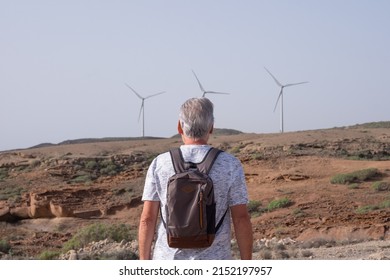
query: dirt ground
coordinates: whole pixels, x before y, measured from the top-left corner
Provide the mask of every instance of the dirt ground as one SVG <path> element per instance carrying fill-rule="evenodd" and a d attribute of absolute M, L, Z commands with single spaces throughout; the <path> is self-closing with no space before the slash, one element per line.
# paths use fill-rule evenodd
<path fill-rule="evenodd" d="M 251 213 L 254 235 L 254 257 L 261 259 L 305 258 L 310 259 L 390 259 L 390 188 L 377 191 L 372 186 L 375 181 L 382 181 L 390 185 L 390 129 L 357 127 L 276 134 L 215 135 L 210 140 L 210 144 L 233 154 L 241 160 L 246 176 L 250 200 L 259 206 Z M 22 150 L 0 152 L 0 240 L 9 240 L 14 258 L 34 258 L 42 251 L 58 248 L 83 226 L 97 221 L 107 223 L 126 223 L 137 227 L 142 205 L 140 199 L 144 177 L 148 166 L 154 156 L 182 143 L 179 138 L 163 139 L 136 140 L 58 145 Z M 334 175 L 348 173 L 369 168 L 377 168 L 375 177 L 348 185 L 330 183 Z M 289 203 L 284 207 L 270 211 L 266 209 L 270 202 L 279 199 L 288 199 Z"/>

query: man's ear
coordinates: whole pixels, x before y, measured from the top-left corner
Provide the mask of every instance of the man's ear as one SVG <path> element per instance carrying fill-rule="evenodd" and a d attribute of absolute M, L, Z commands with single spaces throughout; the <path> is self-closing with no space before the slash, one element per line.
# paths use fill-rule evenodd
<path fill-rule="evenodd" d="M 214 129 L 214 125 L 212 125 L 210 130 L 209 133 L 212 134 Z"/>
<path fill-rule="evenodd" d="M 183 131 L 180 120 L 178 122 L 178 133 L 182 135 L 183 135 Z"/>

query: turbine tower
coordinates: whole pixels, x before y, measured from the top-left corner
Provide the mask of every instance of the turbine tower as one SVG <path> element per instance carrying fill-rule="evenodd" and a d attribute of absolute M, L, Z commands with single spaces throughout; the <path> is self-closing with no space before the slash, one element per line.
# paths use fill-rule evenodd
<path fill-rule="evenodd" d="M 197 81 L 202 92 L 203 92 L 202 97 L 205 97 L 206 94 L 223 94 L 228 95 L 229 93 L 220 92 L 212 91 L 205 90 L 199 80 L 197 76 L 193 70 L 192 71 Z"/>
<path fill-rule="evenodd" d="M 293 83 L 282 85 L 268 69 L 264 67 L 267 72 L 269 73 L 276 83 L 281 89 L 279 94 L 274 108 L 274 113 L 275 111 L 277 106 L 280 99 L 280 132 L 283 133 L 284 131 L 284 125 L 283 106 L 283 89 L 286 87 L 297 85 L 301 84 L 308 83 L 307 81 L 305 82 Z"/>
<path fill-rule="evenodd" d="M 165 93 L 165 91 L 154 94 L 144 97 L 142 96 L 138 93 L 131 87 L 126 83 L 124 84 L 134 92 L 136 96 L 142 100 L 140 109 L 139 113 L 138 122 L 139 122 L 141 115 L 141 111 L 142 113 L 142 136 L 144 139 L 145 135 L 145 100 L 152 97 L 159 95 L 163 93 Z"/>

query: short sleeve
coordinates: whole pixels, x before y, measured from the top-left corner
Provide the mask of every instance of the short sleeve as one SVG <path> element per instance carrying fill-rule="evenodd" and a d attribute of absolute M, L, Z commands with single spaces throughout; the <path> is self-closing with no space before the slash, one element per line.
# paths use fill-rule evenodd
<path fill-rule="evenodd" d="M 232 183 L 230 188 L 229 191 L 228 203 L 230 207 L 235 205 L 246 204 L 248 203 L 248 196 L 246 183 L 245 179 L 245 175 L 241 163 L 236 157 L 232 164 L 231 175 L 232 176 L 231 181 Z"/>
<path fill-rule="evenodd" d="M 157 159 L 155 158 L 152 162 L 148 169 L 147 174 L 145 180 L 144 189 L 142 199 L 144 201 L 160 201 L 158 194 L 155 174 L 156 166 Z"/>

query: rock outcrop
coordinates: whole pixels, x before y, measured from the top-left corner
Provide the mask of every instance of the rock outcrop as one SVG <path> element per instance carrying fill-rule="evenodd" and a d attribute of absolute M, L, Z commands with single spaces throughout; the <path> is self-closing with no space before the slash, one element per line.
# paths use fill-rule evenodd
<path fill-rule="evenodd" d="M 74 217 L 87 219 L 101 217 L 114 214 L 118 211 L 128 208 L 136 207 L 141 204 L 141 197 L 133 197 L 129 202 L 118 204 L 113 204 L 109 202 L 109 196 L 112 195 L 110 191 L 98 188 L 76 188 L 78 189 L 69 188 L 56 191 L 49 191 L 33 192 L 28 195 L 25 205 L 14 207 L 0 206 L 0 221 L 7 222 L 14 222 L 18 220 L 27 219 L 66 217 Z"/>

